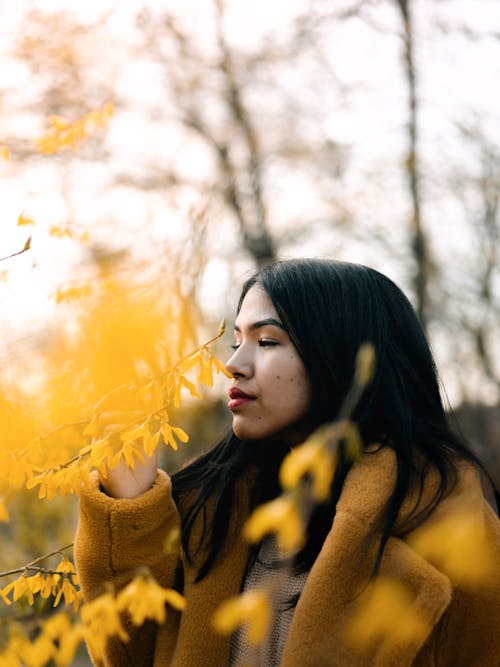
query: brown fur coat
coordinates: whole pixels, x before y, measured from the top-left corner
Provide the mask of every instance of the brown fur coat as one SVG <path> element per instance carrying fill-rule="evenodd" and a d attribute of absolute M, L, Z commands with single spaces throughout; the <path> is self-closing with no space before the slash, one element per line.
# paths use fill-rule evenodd
<path fill-rule="evenodd" d="M 343 642 L 344 625 L 354 605 L 353 595 L 371 575 L 376 547 L 368 534 L 392 490 L 395 478 L 395 458 L 391 449 L 386 448 L 364 456 L 352 468 L 346 479 L 332 528 L 310 572 L 295 612 L 282 660 L 282 667 L 406 667 L 498 667 L 500 663 L 500 522 L 483 496 L 478 473 L 470 465 L 460 464 L 458 482 L 454 490 L 424 523 L 429 525 L 467 509 L 473 513 L 479 530 L 483 532 L 497 565 L 487 583 L 471 587 L 458 581 L 438 563 L 425 559 L 410 546 L 411 536 L 389 538 L 382 561 L 381 572 L 399 580 L 411 592 L 414 607 L 427 624 L 428 631 L 421 637 L 385 636 L 376 641 L 367 654 L 360 655 Z M 96 476 L 82 492 L 75 550 L 75 557 L 84 597 L 88 600 L 101 593 L 103 582 L 112 581 L 118 588 L 128 582 L 138 567 L 148 566 L 160 584 L 168 588 L 173 584 L 179 557 L 162 553 L 165 537 L 179 522 L 168 476 L 160 471 L 153 488 L 134 500 L 110 498 L 99 490 Z M 235 537 L 228 540 L 215 565 L 201 582 L 193 584 L 195 573 L 184 561 L 184 593 L 188 608 L 181 614 L 169 608 L 166 622 L 161 628 L 150 622 L 137 630 L 126 626 L 132 637 L 130 643 L 110 642 L 106 661 L 100 664 L 109 667 L 224 667 L 229 661 L 229 639 L 217 635 L 211 625 L 212 614 L 223 599 L 239 593 L 249 550 L 236 530 Z M 241 525 L 242 518 L 234 508 L 233 525 Z M 413 506 L 415 499 L 409 498 L 401 515 Z M 424 499 L 431 491 L 432 483 L 424 491 Z"/>

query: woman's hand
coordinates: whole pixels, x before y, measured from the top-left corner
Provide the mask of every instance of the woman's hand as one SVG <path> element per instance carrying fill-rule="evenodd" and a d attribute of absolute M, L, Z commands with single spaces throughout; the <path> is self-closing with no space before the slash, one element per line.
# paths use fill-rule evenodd
<path fill-rule="evenodd" d="M 114 467 L 107 466 L 105 475 L 101 475 L 101 484 L 107 494 L 116 498 L 134 498 L 144 493 L 151 488 L 157 476 L 158 462 L 158 450 L 156 449 L 152 455 L 147 455 L 142 447 L 141 452 L 144 462 L 137 458 L 134 468 L 130 468 L 122 458 Z M 117 392 L 113 392 L 113 396 L 108 396 L 96 405 L 97 413 L 95 439 L 100 439 L 104 436 L 109 436 L 112 445 L 118 449 L 121 445 L 120 434 L 127 430 L 127 426 L 144 416 L 146 405 L 138 405 L 143 401 L 138 401 L 136 393 L 127 388 Z"/>

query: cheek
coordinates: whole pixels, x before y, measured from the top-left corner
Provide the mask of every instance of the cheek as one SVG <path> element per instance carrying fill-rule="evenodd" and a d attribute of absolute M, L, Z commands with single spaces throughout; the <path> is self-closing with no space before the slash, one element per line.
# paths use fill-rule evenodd
<path fill-rule="evenodd" d="M 289 363 L 280 371 L 275 371 L 273 376 L 272 381 L 268 387 L 268 400 L 273 403 L 277 410 L 283 409 L 287 413 L 294 410 L 300 412 L 300 416 L 309 409 L 311 397 L 310 382 L 307 374 L 303 366 L 294 358 L 293 363 Z"/>

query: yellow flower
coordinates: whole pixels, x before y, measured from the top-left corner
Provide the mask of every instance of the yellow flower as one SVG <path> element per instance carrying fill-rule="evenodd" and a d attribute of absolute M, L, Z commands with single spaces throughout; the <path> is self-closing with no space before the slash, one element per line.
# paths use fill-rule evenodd
<path fill-rule="evenodd" d="M 132 622 L 138 626 L 142 625 L 146 619 L 151 619 L 161 624 L 165 621 L 166 615 L 165 604 L 169 604 L 179 611 L 185 609 L 185 599 L 178 593 L 171 589 L 163 589 L 152 577 L 137 577 L 124 588 L 120 592 L 117 596 L 117 608 L 121 611 L 126 611 L 130 614 Z"/>
<path fill-rule="evenodd" d="M 65 573 L 71 575 L 71 578 L 74 584 L 78 586 L 78 579 L 76 573 L 75 566 L 70 560 L 63 556 L 61 560 L 56 569 L 57 572 Z"/>
<path fill-rule="evenodd" d="M 495 574 L 496 568 L 495 557 L 491 549 L 491 545 L 485 540 L 480 520 L 465 507 L 461 511 L 430 524 L 424 524 L 413 533 L 408 539 L 409 544 L 426 559 L 433 563 L 450 577 L 452 581 L 459 581 L 467 585 L 473 586 L 488 582 L 491 576 Z"/>
<path fill-rule="evenodd" d="M 189 437 L 184 430 L 179 427 L 174 427 L 170 426 L 167 422 L 163 422 L 161 428 L 161 433 L 163 437 L 164 441 L 166 445 L 170 445 L 173 450 L 177 450 L 177 443 L 175 438 L 179 439 L 182 443 L 186 443 L 189 439 Z"/>
<path fill-rule="evenodd" d="M 216 611 L 212 620 L 216 631 L 223 635 L 231 635 L 239 626 L 243 625 L 245 630 L 245 640 L 255 646 L 259 645 L 264 639 L 267 633 L 272 616 L 272 606 L 267 593 L 262 590 L 254 590 L 245 592 L 222 603 Z"/>
<path fill-rule="evenodd" d="M 358 599 L 356 611 L 347 624 L 344 637 L 346 643 L 361 652 L 367 652 L 376 643 L 390 636 L 405 641 L 424 636 L 428 630 L 427 624 L 413 605 L 413 600 L 409 591 L 399 582 L 385 578 L 380 578 L 372 582 Z"/>
<path fill-rule="evenodd" d="M 276 534 L 278 546 L 283 552 L 290 552 L 301 547 L 304 543 L 304 529 L 301 517 L 295 501 L 290 495 L 284 495 L 260 506 L 251 515 L 244 527 L 244 535 L 247 540 L 252 543 L 258 542 L 266 535 L 270 533 Z"/>
<path fill-rule="evenodd" d="M 65 288 L 59 288 L 54 292 L 49 295 L 53 297 L 56 303 L 60 303 L 74 300 L 87 297 L 91 294 L 91 287 L 88 285 L 84 285 L 80 286 L 76 286 Z"/>
<path fill-rule="evenodd" d="M 11 159 L 11 155 L 10 151 L 8 147 L 4 145 L 0 145 L 0 159 L 2 159 L 6 161 L 8 161 Z"/>
<path fill-rule="evenodd" d="M 19 226 L 34 225 L 35 223 L 34 219 L 32 217 L 25 215 L 22 213 L 18 216 L 17 225 Z"/>
<path fill-rule="evenodd" d="M 324 442 L 319 438 L 314 438 L 302 445 L 293 449 L 285 458 L 280 469 L 280 484 L 286 490 L 291 490 L 297 487 L 301 479 L 308 474 L 312 476 L 312 492 L 314 499 L 321 503 L 328 498 L 335 468 L 334 455 L 327 450 Z"/>
<path fill-rule="evenodd" d="M 71 228 L 67 226 L 53 225 L 49 227 L 49 234 L 51 237 L 62 238 L 73 238 L 74 234 Z"/>
<path fill-rule="evenodd" d="M 59 648 L 57 652 L 54 656 L 54 661 L 58 667 L 66 667 L 72 664 L 73 662 L 76 651 L 84 636 L 82 624 L 77 624 L 68 632 L 59 637 Z"/>
<path fill-rule="evenodd" d="M 178 552 L 180 543 L 181 535 L 179 527 L 175 527 L 170 530 L 165 539 L 163 546 L 163 553 L 168 554 L 173 554 Z"/>
<path fill-rule="evenodd" d="M 55 646 L 51 639 L 42 632 L 31 645 L 28 641 L 23 648 L 23 652 L 20 656 L 24 664 L 28 667 L 43 667 L 48 664 L 55 652 Z"/>
<path fill-rule="evenodd" d="M 355 369 L 355 381 L 357 385 L 363 387 L 369 383 L 373 376 L 375 361 L 375 349 L 372 343 L 365 342 L 360 347 L 356 356 Z"/>
<path fill-rule="evenodd" d="M 45 621 L 43 625 L 43 631 L 50 639 L 56 640 L 71 630 L 71 623 L 68 616 L 65 612 L 59 612 Z"/>
<path fill-rule="evenodd" d="M 34 594 L 39 593 L 44 600 L 49 597 L 57 587 L 57 583 L 58 575 L 54 575 L 50 574 L 46 575 L 42 573 L 38 573 L 29 578 L 30 589 Z"/>
<path fill-rule="evenodd" d="M 99 109 L 90 112 L 81 118 L 71 123 L 66 119 L 60 116 L 50 116 L 48 120 L 51 126 L 50 130 L 36 141 L 36 147 L 38 152 L 45 154 L 50 154 L 57 153 L 64 148 L 69 147 L 75 149 L 95 131 L 104 128 L 109 118 L 114 112 L 114 104 L 110 100 Z"/>
<path fill-rule="evenodd" d="M 103 594 L 92 601 L 84 605 L 81 610 L 81 617 L 83 624 L 85 637 L 97 659 L 103 657 L 108 639 L 114 636 L 125 642 L 129 641 L 129 637 L 122 625 L 116 600 L 112 594 L 108 592 Z"/>
<path fill-rule="evenodd" d="M 0 589 L 0 597 L 7 606 L 11 605 L 11 601 L 7 596 L 11 589 L 12 588 L 8 586 L 3 589 Z"/>
<path fill-rule="evenodd" d="M 82 599 L 80 591 L 76 589 L 68 579 L 65 577 L 59 587 L 57 594 L 54 600 L 53 606 L 56 607 L 60 602 L 62 597 L 64 596 L 64 601 L 66 605 L 73 605 L 73 609 L 76 611 L 79 607 L 81 603 Z"/>
<path fill-rule="evenodd" d="M 34 600 L 33 595 L 28 578 L 23 574 L 14 582 L 10 585 L 13 586 L 13 601 L 16 601 L 26 594 L 27 600 L 29 605 L 33 605 Z"/>

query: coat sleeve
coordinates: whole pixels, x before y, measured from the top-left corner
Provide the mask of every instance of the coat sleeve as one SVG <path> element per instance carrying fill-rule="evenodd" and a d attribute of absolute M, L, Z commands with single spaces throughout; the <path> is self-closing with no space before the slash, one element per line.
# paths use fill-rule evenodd
<path fill-rule="evenodd" d="M 164 554 L 165 540 L 171 530 L 179 527 L 179 516 L 171 494 L 171 480 L 163 471 L 159 471 L 153 487 L 144 494 L 134 499 L 114 499 L 101 491 L 97 474 L 93 473 L 81 492 L 79 519 L 74 548 L 75 563 L 84 600 L 88 602 L 103 592 L 105 584 L 110 581 L 117 591 L 126 585 L 134 576 L 139 568 L 147 567 L 162 587 L 173 587 L 179 561 L 178 554 Z M 94 664 L 107 667 L 146 666 L 153 664 L 156 638 L 158 626 L 151 621 L 138 628 L 133 627 L 128 618 L 123 618 L 124 626 L 130 637 L 130 642 L 123 642 L 113 639 L 109 641 L 105 658 L 101 660 L 94 659 Z M 168 608 L 166 627 L 161 630 L 169 634 L 168 643 L 174 646 L 178 624 L 178 613 Z"/>

